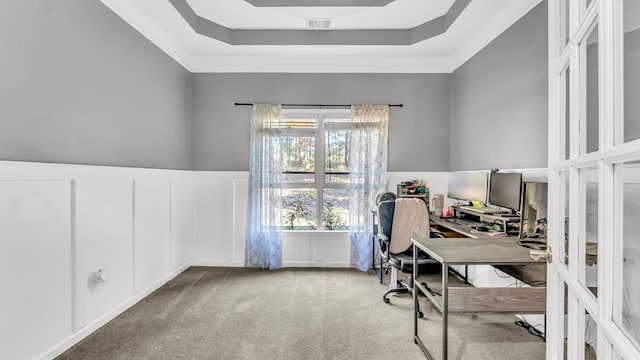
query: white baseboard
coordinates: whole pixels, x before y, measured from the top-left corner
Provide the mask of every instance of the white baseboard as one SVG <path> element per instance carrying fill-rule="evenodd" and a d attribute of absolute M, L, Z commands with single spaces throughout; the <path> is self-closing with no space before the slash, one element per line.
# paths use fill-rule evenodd
<path fill-rule="evenodd" d="M 319 262 L 297 261 L 286 261 L 282 263 L 282 268 L 289 267 L 311 267 L 342 268 L 347 268 L 351 267 L 350 263 L 346 262 Z M 216 267 L 244 267 L 244 262 L 238 261 L 226 261 L 204 260 L 191 260 L 191 266 Z"/>
<path fill-rule="evenodd" d="M 206 260 L 192 260 L 191 262 L 191 266 L 217 267 L 244 267 L 244 262 L 242 261 L 226 261 Z"/>
<path fill-rule="evenodd" d="M 192 264 L 186 263 L 167 275 L 159 281 L 145 289 L 135 294 L 130 298 L 100 318 L 82 328 L 58 344 L 36 357 L 36 359 L 43 360 L 53 359 L 61 354 L 109 322 L 165 284 L 190 267 Z"/>
<path fill-rule="evenodd" d="M 287 261 L 282 263 L 282 267 L 314 267 L 319 268 L 317 267 L 336 268 L 348 268 L 353 267 L 347 262 L 318 262 L 296 261 Z"/>

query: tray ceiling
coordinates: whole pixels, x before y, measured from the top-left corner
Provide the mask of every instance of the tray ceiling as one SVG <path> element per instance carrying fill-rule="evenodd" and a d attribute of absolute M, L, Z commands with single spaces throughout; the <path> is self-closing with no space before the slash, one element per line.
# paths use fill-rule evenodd
<path fill-rule="evenodd" d="M 439 73 L 452 71 L 539 3 L 541 0 L 199 0 L 100 0 L 121 17 L 189 70 L 193 72 L 368 72 Z M 313 20 L 313 25 L 324 25 L 323 20 L 329 23 L 329 29 L 315 30 L 308 27 Z"/>

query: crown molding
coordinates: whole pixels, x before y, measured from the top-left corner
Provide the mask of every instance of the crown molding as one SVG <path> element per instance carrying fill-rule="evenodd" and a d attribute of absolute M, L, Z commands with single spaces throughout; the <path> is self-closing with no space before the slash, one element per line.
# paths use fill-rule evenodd
<path fill-rule="evenodd" d="M 452 67 L 448 58 L 423 57 L 419 56 L 325 56 L 310 55 L 298 56 L 284 55 L 282 56 L 213 56 L 196 59 L 189 64 L 191 71 L 195 73 L 215 72 L 276 73 L 451 73 Z"/>
<path fill-rule="evenodd" d="M 396 0 L 244 0 L 248 3 L 256 7 L 382 7 Z"/>

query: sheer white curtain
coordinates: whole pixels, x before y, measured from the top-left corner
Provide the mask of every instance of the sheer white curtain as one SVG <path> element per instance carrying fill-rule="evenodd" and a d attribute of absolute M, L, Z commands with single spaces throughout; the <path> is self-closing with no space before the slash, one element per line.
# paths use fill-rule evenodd
<path fill-rule="evenodd" d="M 281 106 L 272 104 L 254 104 L 252 114 L 251 127 L 250 156 L 249 192 L 245 257 L 245 266 L 267 268 L 272 269 L 281 267 L 282 259 L 281 243 L 282 239 L 281 228 L 282 206 L 282 161 L 280 147 L 280 134 Z"/>
<path fill-rule="evenodd" d="M 351 110 L 350 171 L 349 214 L 350 218 L 351 265 L 363 271 L 367 270 L 371 264 L 372 250 L 372 231 L 373 223 L 371 211 L 375 209 L 374 201 L 377 194 L 385 189 L 387 168 L 389 105 L 384 105 L 363 104 L 361 105 L 352 105 Z"/>

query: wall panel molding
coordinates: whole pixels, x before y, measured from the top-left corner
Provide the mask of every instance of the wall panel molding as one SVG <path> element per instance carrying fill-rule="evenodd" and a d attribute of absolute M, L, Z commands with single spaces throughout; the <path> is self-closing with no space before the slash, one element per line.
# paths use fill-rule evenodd
<path fill-rule="evenodd" d="M 0 359 L 52 359 L 136 303 L 190 266 L 187 256 L 191 238 L 191 192 L 190 171 L 0 161 L 0 213 L 5 214 L 0 219 L 0 274 L 9 291 L 0 298 L 0 309 L 10 310 L 10 314 L 0 313 Z M 95 273 L 103 269 L 107 280 L 100 286 L 95 286 Z M 25 296 L 34 300 L 24 301 Z M 48 306 L 41 306 L 44 300 Z"/>

